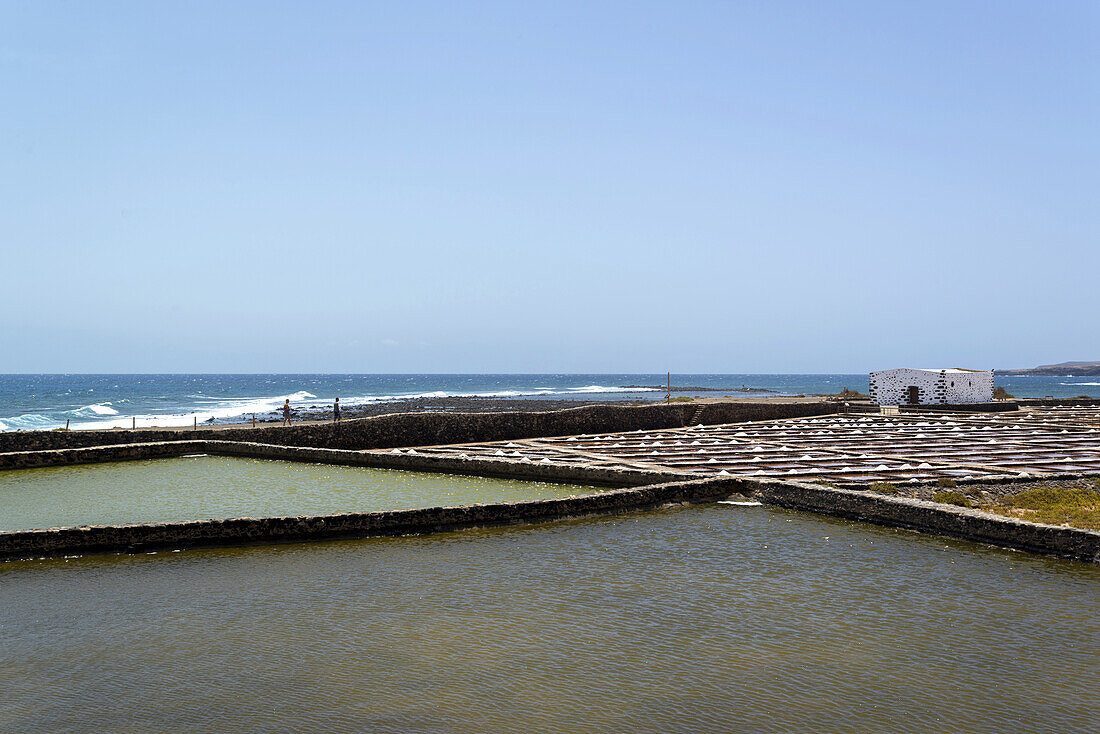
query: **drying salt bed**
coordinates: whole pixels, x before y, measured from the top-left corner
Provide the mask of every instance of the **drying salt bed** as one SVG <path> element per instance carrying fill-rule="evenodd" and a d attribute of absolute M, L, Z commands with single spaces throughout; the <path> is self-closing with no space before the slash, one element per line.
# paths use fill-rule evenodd
<path fill-rule="evenodd" d="M 557 437 L 463 445 L 420 447 L 419 452 L 442 456 L 522 457 L 532 461 L 599 463 L 620 468 L 660 468 L 700 474 L 737 474 L 750 476 L 803 477 L 858 484 L 886 481 L 925 481 L 940 478 L 963 479 L 1065 473 L 1100 474 L 1100 429 L 1047 423 L 1028 416 L 955 415 L 935 420 L 928 416 L 862 417 L 828 416 L 606 434 Z"/>
<path fill-rule="evenodd" d="M 1095 732 L 1100 695 L 1100 567 L 762 507 L 704 505 L 620 516 L 424 536 L 0 564 L 0 731 L 71 732 L 136 731 L 622 732 L 715 731 L 1003 732 L 1022 731 Z"/>
<path fill-rule="evenodd" d="M 210 519 L 334 514 L 554 498 L 596 492 L 598 488 L 552 483 L 508 480 L 257 459 L 197 456 L 190 457 L 0 472 L 0 531 L 84 525 L 184 521 Z"/>

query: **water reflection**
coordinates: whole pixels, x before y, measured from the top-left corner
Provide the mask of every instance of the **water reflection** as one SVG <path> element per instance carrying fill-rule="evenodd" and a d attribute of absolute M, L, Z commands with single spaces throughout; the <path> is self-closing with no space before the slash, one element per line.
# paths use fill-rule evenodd
<path fill-rule="evenodd" d="M 1100 695 L 1100 568 L 779 510 L 710 505 L 614 518 L 409 538 L 0 564 L 0 730 L 67 731 L 634 731 L 1092 731 Z"/>
<path fill-rule="evenodd" d="M 595 492 L 595 487 L 386 470 L 360 467 L 209 456 L 189 457 L 0 472 L 0 530 L 16 530 L 70 525 L 184 521 L 217 518 L 316 515 L 543 499 Z"/>

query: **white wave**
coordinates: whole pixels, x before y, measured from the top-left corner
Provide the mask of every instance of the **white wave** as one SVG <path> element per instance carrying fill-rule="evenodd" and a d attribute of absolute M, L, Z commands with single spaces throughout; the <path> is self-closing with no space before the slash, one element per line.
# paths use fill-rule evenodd
<path fill-rule="evenodd" d="M 3 419 L 4 430 L 40 430 L 58 427 L 59 425 L 63 425 L 45 415 L 39 414 L 23 414 L 19 416 L 14 416 Z"/>
<path fill-rule="evenodd" d="M 288 398 L 295 409 L 317 406 L 329 407 L 335 397 L 320 397 L 310 392 L 301 390 L 294 393 L 274 396 L 258 396 L 223 398 L 195 395 L 189 396 L 194 402 L 190 405 L 179 405 L 174 412 L 159 414 L 152 413 L 120 414 L 116 406 L 129 401 L 121 399 L 112 403 L 106 401 L 66 412 L 81 420 L 70 425 L 75 429 L 147 427 L 181 427 L 199 424 L 246 420 L 254 413 L 257 417 L 276 414 Z M 635 388 L 590 385 L 555 389 L 546 387 L 478 392 L 429 391 L 417 393 L 353 396 L 340 396 L 343 407 L 420 399 L 460 397 L 505 398 L 561 396 L 659 391 L 659 388 Z M 65 426 L 64 419 L 59 421 L 40 414 L 27 415 L 3 419 L 0 430 L 39 430 Z"/>
<path fill-rule="evenodd" d="M 1063 382 L 1058 384 L 1068 386 L 1074 385 L 1087 386 L 1100 386 L 1100 382 L 1081 382 L 1069 383 Z"/>
<path fill-rule="evenodd" d="M 608 393 L 631 392 L 638 392 L 661 391 L 661 388 L 633 387 L 632 388 L 624 387 L 612 387 L 596 385 L 571 388 L 566 389 L 568 393 Z"/>
<path fill-rule="evenodd" d="M 112 407 L 110 402 L 88 405 L 81 408 L 69 411 L 68 412 L 78 416 L 99 415 L 117 415 L 118 411 Z"/>
<path fill-rule="evenodd" d="M 469 394 L 469 396 L 476 397 L 511 397 L 534 396 L 547 394 L 546 390 L 537 390 L 535 391 L 530 391 L 508 390 L 494 392 L 476 393 Z"/>
<path fill-rule="evenodd" d="M 268 397 L 251 397 L 203 400 L 204 405 L 193 411 L 161 414 L 141 414 L 124 416 L 113 413 L 119 417 L 105 420 L 89 421 L 73 424 L 72 428 L 79 429 L 120 427 L 124 428 L 134 426 L 141 428 L 156 427 L 177 427 L 236 419 L 244 419 L 253 414 L 258 416 L 273 413 L 278 410 L 288 398 L 295 407 L 302 407 L 301 402 L 316 400 L 317 396 L 306 391 L 299 391 L 291 394 Z"/>
<path fill-rule="evenodd" d="M 457 392 L 437 391 L 418 393 L 348 397 L 341 397 L 341 405 L 347 406 L 430 398 L 450 398 L 477 397 L 492 398 L 525 397 L 598 393 L 614 393 L 659 391 L 659 388 L 640 388 L 594 386 L 567 388 L 556 390 L 549 388 L 535 388 L 531 390 L 504 390 L 484 392 Z"/>

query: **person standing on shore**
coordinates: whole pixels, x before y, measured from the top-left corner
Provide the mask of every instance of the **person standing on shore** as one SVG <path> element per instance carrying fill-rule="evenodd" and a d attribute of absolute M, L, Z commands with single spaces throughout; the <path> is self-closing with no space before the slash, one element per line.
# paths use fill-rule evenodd
<path fill-rule="evenodd" d="M 283 422 L 284 426 L 291 424 L 291 417 L 292 409 L 289 402 L 289 398 L 287 398 L 282 408 Z"/>
<path fill-rule="evenodd" d="M 341 419 L 340 406 L 339 401 L 339 397 L 335 397 L 335 402 L 333 408 L 334 422 L 339 422 Z"/>

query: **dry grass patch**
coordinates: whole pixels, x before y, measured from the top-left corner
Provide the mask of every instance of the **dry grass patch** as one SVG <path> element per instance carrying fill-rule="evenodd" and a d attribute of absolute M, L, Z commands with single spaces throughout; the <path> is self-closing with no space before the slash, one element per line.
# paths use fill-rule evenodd
<path fill-rule="evenodd" d="M 864 400 L 869 399 L 869 396 L 856 390 L 852 390 L 846 387 L 841 392 L 832 397 L 847 400 Z"/>
<path fill-rule="evenodd" d="M 873 492 L 890 495 L 898 495 L 901 491 L 895 484 L 887 482 L 874 482 L 869 485 L 869 489 Z"/>
<path fill-rule="evenodd" d="M 960 507 L 969 508 L 973 506 L 970 500 L 961 492 L 953 490 L 936 491 L 933 496 L 933 501 L 940 503 L 955 505 Z"/>
<path fill-rule="evenodd" d="M 1043 487 L 1027 490 L 999 500 L 987 509 L 991 512 L 1034 522 L 1069 526 L 1086 529 L 1100 530 L 1100 482 L 1095 481 L 1076 487 Z"/>

